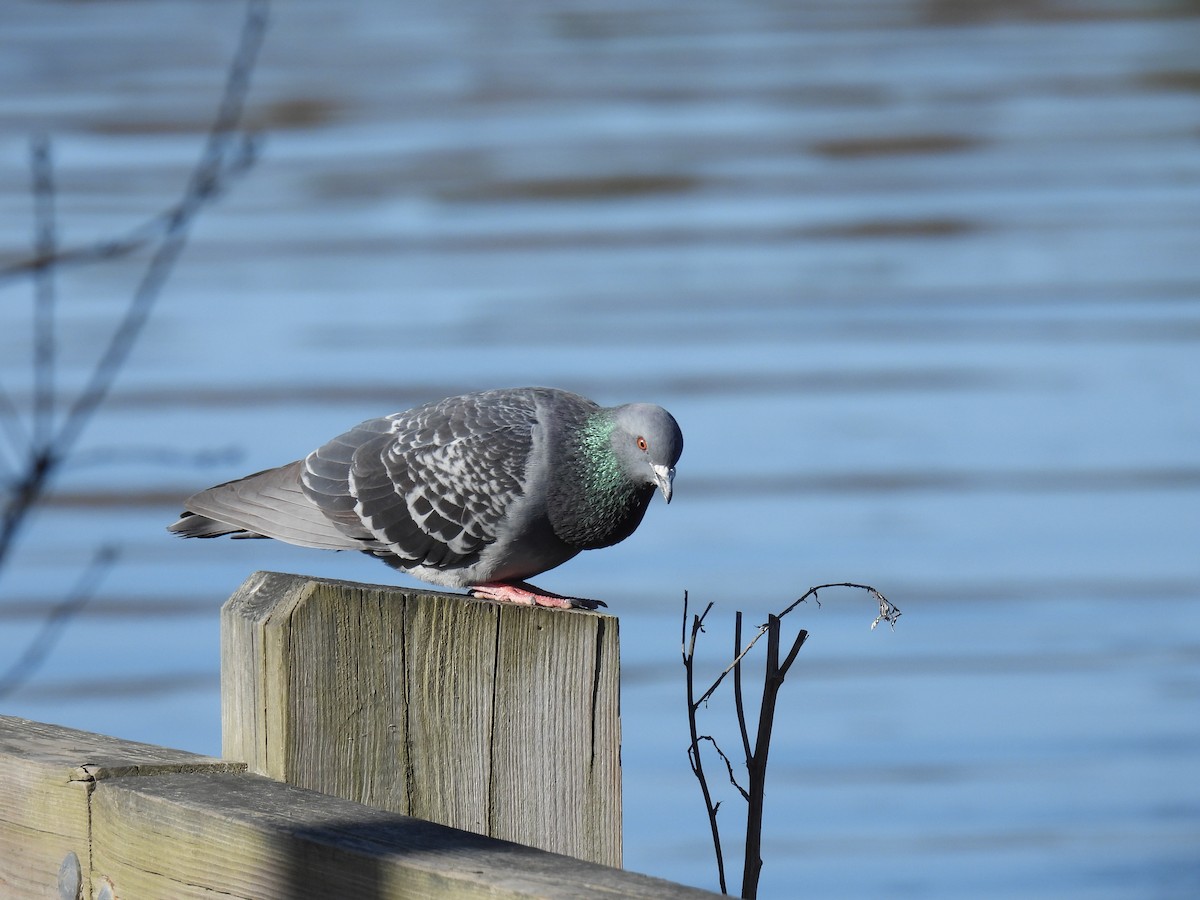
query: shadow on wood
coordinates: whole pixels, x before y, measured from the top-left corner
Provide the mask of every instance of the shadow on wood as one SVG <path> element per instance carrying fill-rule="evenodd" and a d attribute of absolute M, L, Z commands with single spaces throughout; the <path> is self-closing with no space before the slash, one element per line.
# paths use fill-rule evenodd
<path fill-rule="evenodd" d="M 261 900 L 282 898 L 353 897 L 359 900 L 523 898 L 706 898 L 715 894 L 382 811 L 239 771 L 240 765 L 192 754 L 0 715 L 0 884 L 5 896 L 33 900 L 99 896 L 106 885 L 117 898 L 188 900 L 217 896 Z"/>

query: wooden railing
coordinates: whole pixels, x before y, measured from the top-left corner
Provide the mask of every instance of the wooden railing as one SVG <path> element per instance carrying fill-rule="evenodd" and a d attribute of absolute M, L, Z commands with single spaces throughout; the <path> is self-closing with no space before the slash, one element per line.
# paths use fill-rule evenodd
<path fill-rule="evenodd" d="M 450 595 L 256 572 L 222 608 L 222 760 L 0 715 L 0 896 L 18 898 L 231 898 L 712 897 L 717 895 L 621 870 L 618 623 L 610 615 L 501 606 Z"/>

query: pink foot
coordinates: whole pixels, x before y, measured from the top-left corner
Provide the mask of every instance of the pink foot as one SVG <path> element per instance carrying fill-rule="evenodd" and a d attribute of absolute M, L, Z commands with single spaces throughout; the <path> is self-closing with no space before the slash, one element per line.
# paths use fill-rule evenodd
<path fill-rule="evenodd" d="M 542 591 L 527 583 L 521 582 L 508 583 L 498 582 L 471 586 L 470 596 L 514 604 L 566 609 L 577 608 L 590 610 L 607 605 L 601 601 L 567 597 Z"/>

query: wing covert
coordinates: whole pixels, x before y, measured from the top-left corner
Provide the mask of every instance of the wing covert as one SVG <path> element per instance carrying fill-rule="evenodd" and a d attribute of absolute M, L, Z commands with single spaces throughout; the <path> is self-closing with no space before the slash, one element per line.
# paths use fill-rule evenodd
<path fill-rule="evenodd" d="M 525 494 L 525 479 L 537 421 L 535 397 L 509 394 L 501 404 L 484 394 L 451 399 L 366 423 L 321 448 L 306 461 L 305 489 L 334 521 L 367 533 L 407 565 L 456 566 L 471 561 L 502 535 L 506 511 Z"/>

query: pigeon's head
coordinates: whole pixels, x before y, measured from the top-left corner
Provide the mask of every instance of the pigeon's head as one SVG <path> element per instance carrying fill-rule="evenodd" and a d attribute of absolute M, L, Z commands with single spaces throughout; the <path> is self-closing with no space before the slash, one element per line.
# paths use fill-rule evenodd
<path fill-rule="evenodd" d="M 671 499 L 675 466 L 683 451 L 683 437 L 677 422 L 665 409 L 653 404 L 637 403 L 618 407 L 613 410 L 614 427 L 612 437 L 614 451 L 625 473 L 636 482 L 658 486 L 668 504 Z"/>

